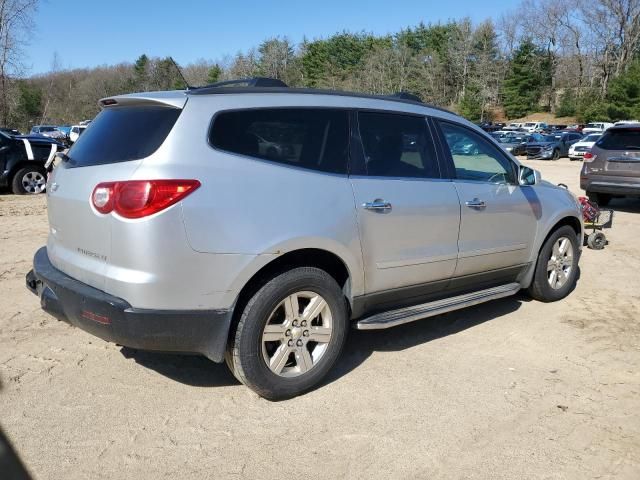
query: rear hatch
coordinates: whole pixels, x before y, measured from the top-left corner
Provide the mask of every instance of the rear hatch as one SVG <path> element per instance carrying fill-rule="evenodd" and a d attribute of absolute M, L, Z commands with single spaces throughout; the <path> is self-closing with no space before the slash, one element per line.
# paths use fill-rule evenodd
<path fill-rule="evenodd" d="M 153 155 L 160 147 L 178 119 L 186 99 L 173 99 L 170 103 L 165 99 L 151 99 L 145 96 L 124 96 L 102 102 L 107 105 L 68 152 L 68 157 L 55 168 L 51 176 L 47 190 L 50 231 L 47 246 L 49 258 L 55 267 L 80 281 L 104 291 L 105 273 L 111 257 L 111 229 L 112 215 L 103 215 L 97 212 L 91 203 L 91 198 L 94 187 L 101 182 L 129 180 L 144 161 L 152 161 Z"/>
<path fill-rule="evenodd" d="M 606 131 L 602 138 L 596 142 L 597 151 L 595 155 L 602 156 L 603 166 L 605 172 L 609 175 L 640 178 L 640 127 L 633 128 L 613 128 Z"/>

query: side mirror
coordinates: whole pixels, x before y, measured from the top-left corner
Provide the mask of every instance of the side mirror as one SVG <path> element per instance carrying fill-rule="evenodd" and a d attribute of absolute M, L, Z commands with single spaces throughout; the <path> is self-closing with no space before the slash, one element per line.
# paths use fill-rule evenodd
<path fill-rule="evenodd" d="M 529 167 L 524 166 L 520 166 L 519 171 L 519 184 L 523 186 L 530 186 L 534 185 L 539 184 L 541 180 L 541 176 L 540 172 L 536 170 Z"/>

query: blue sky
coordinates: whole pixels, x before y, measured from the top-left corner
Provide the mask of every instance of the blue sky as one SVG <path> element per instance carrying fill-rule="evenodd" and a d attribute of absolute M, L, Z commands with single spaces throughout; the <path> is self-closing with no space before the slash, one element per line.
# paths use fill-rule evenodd
<path fill-rule="evenodd" d="M 425 0 L 320 0 L 312 2 L 284 0 L 276 2 L 248 0 L 229 1 L 184 0 L 180 1 L 116 0 L 97 2 L 90 0 L 43 0 L 36 18 L 36 31 L 32 33 L 25 60 L 30 75 L 50 70 L 54 52 L 58 52 L 63 68 L 76 68 L 133 61 L 142 53 L 152 56 L 172 56 L 179 64 L 187 64 L 202 58 L 215 60 L 259 44 L 263 39 L 274 36 L 286 36 L 296 43 L 306 35 L 309 39 L 326 36 L 341 30 L 372 32 L 378 34 L 393 32 L 407 26 L 469 16 L 475 23 L 490 17 L 497 18 L 502 13 L 516 6 L 520 0 L 486 1 L 482 0 L 429 1 Z"/>

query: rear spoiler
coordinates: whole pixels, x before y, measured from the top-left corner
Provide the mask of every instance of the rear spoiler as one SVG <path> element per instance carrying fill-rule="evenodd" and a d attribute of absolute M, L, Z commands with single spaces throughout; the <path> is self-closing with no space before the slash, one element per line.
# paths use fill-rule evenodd
<path fill-rule="evenodd" d="M 182 109 L 186 103 L 188 98 L 183 91 L 168 91 L 166 92 L 160 92 L 140 93 L 103 98 L 99 102 L 100 108 L 107 108 L 121 106 L 161 106 Z"/>

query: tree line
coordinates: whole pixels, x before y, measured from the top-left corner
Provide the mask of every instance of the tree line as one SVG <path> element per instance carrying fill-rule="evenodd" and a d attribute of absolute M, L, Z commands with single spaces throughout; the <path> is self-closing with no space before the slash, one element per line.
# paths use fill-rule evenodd
<path fill-rule="evenodd" d="M 28 78 L 7 73 L 0 56 L 0 116 L 5 124 L 25 128 L 31 124 L 44 122 L 69 123 L 92 117 L 98 112 L 97 99 L 128 92 L 175 89 L 244 77 L 265 76 L 281 79 L 291 86 L 338 89 L 378 94 L 406 91 L 419 96 L 423 101 L 451 109 L 474 121 L 503 117 L 515 119 L 533 112 L 546 111 L 559 116 L 573 116 L 582 121 L 640 118 L 640 0 L 524 0 L 515 11 L 506 12 L 499 18 L 475 23 L 468 17 L 435 24 L 421 23 L 387 35 L 376 35 L 366 32 L 338 32 L 326 38 L 304 40 L 297 44 L 284 37 L 268 38 L 255 48 L 216 60 L 203 60 L 179 67 L 169 58 L 151 58 L 143 54 L 135 62 L 87 69 L 62 70 L 58 58 L 54 57 L 50 72 Z M 0 48 L 2 43 L 2 15 L 0 11 Z"/>

